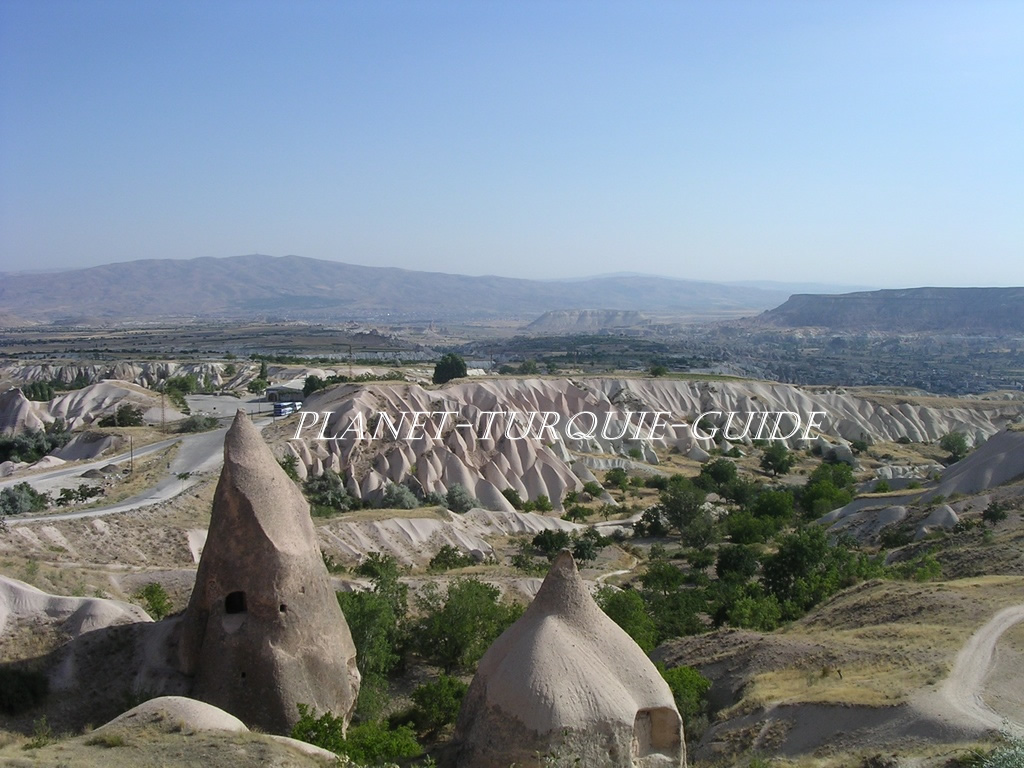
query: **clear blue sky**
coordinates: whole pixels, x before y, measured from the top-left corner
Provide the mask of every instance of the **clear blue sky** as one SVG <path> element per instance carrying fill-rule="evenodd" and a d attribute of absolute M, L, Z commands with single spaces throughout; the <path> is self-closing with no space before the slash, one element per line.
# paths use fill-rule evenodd
<path fill-rule="evenodd" d="M 597 2 L 536 0 L 453 2 L 238 2 L 115 0 L 3 0 L 0 4 L 0 270 L 47 269 L 146 258 L 184 258 L 264 253 L 463 273 L 547 277 L 634 271 L 713 280 L 766 279 L 876 285 L 1024 285 L 1024 1 Z"/>

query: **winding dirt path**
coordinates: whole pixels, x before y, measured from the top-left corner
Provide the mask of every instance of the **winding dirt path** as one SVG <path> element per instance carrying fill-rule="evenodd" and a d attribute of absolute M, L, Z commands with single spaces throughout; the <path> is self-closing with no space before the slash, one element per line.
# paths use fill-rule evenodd
<path fill-rule="evenodd" d="M 958 653 L 952 670 L 940 687 L 924 701 L 924 708 L 932 714 L 952 719 L 960 725 L 997 730 L 1008 729 L 1018 734 L 1024 734 L 1024 724 L 1012 721 L 996 713 L 984 702 L 985 680 L 995 662 L 996 646 L 1003 633 L 1018 623 L 1024 621 L 1024 604 L 1001 610 L 990 620 L 972 635 Z"/>

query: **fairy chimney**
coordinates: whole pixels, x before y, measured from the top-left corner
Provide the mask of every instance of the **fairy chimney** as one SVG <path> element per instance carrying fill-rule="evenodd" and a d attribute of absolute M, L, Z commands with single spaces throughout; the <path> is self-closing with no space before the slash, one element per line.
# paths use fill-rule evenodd
<path fill-rule="evenodd" d="M 561 759 L 577 759 L 588 768 L 676 768 L 686 766 L 682 722 L 668 685 L 638 645 L 597 606 L 579 575 L 573 557 L 566 551 L 558 556 L 529 609 L 486 651 L 464 700 L 455 732 L 454 759 L 459 768 L 506 768 L 510 765 L 541 766 L 546 755 Z"/>
<path fill-rule="evenodd" d="M 192 697 L 214 705 L 267 732 L 287 734 L 297 720 L 299 703 L 343 717 L 348 722 L 355 705 L 360 681 L 354 644 L 322 559 L 305 498 L 281 468 L 248 417 L 240 409 L 225 437 L 223 468 L 215 495 L 209 532 L 198 569 L 196 583 L 184 618 L 179 653 L 183 673 L 193 676 Z"/>

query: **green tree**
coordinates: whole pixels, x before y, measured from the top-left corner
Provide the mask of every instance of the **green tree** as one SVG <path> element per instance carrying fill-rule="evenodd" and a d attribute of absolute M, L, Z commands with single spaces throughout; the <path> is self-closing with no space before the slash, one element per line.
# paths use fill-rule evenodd
<path fill-rule="evenodd" d="M 851 468 L 846 463 L 823 463 L 816 468 L 799 494 L 799 503 L 807 513 L 818 516 L 848 504 L 853 498 L 854 480 Z"/>
<path fill-rule="evenodd" d="M 168 595 L 164 588 L 159 583 L 151 582 L 141 589 L 134 597 L 144 603 L 147 613 L 154 619 L 158 621 L 164 618 L 172 612 L 173 608 L 172 604 Z"/>
<path fill-rule="evenodd" d="M 387 704 L 387 678 L 400 662 L 408 639 L 407 614 L 407 587 L 400 582 L 397 563 L 392 557 L 374 552 L 369 554 L 356 570 L 357 574 L 370 578 L 373 590 L 365 592 L 337 592 L 337 598 L 350 630 L 356 649 L 357 666 L 362 677 L 357 708 L 364 717 L 377 718 Z"/>
<path fill-rule="evenodd" d="M 775 441 L 763 450 L 760 462 L 760 466 L 765 472 L 769 472 L 774 476 L 784 475 L 789 473 L 795 463 L 796 459 L 782 441 Z"/>
<path fill-rule="evenodd" d="M 560 552 L 565 549 L 569 548 L 571 542 L 571 538 L 568 532 L 560 530 L 546 529 L 536 534 L 531 543 L 535 547 L 552 559 Z"/>
<path fill-rule="evenodd" d="M 702 465 L 699 477 L 704 478 L 707 485 L 700 485 L 707 490 L 716 490 L 737 478 L 737 468 L 734 462 L 725 458 L 719 458 Z"/>
<path fill-rule="evenodd" d="M 758 565 L 758 559 L 756 551 L 750 546 L 734 544 L 721 547 L 718 552 L 716 567 L 716 573 L 720 579 L 745 582 L 755 575 Z"/>
<path fill-rule="evenodd" d="M 967 439 L 965 434 L 961 432 L 952 432 L 945 435 L 940 439 L 939 444 L 940 448 L 949 453 L 949 460 L 951 463 L 959 461 L 967 455 L 969 449 Z"/>
<path fill-rule="evenodd" d="M 759 585 L 746 585 L 733 600 L 726 606 L 726 618 L 729 625 L 737 628 L 750 629 L 763 632 L 769 632 L 777 629 L 782 617 L 782 610 L 779 602 L 775 595 L 765 595 Z"/>
<path fill-rule="evenodd" d="M 668 535 L 669 530 L 659 507 L 646 509 L 642 514 L 640 519 L 633 523 L 633 533 L 635 538 L 660 538 Z"/>
<path fill-rule="evenodd" d="M 661 377 L 667 375 L 669 371 L 667 367 L 663 365 L 652 365 L 649 369 L 649 374 L 653 377 Z"/>
<path fill-rule="evenodd" d="M 473 578 L 460 578 L 450 584 L 446 595 L 442 598 L 435 584 L 428 584 L 420 595 L 419 604 L 422 615 L 414 632 L 421 655 L 447 672 L 472 669 L 486 650 L 497 637 L 522 614 L 521 606 L 500 600 L 500 593 L 497 588 Z"/>
<path fill-rule="evenodd" d="M 617 488 L 620 490 L 625 491 L 628 486 L 629 481 L 629 477 L 625 469 L 618 466 L 607 471 L 605 478 L 605 482 L 608 486 Z"/>
<path fill-rule="evenodd" d="M 114 414 L 100 419 L 97 426 L 104 427 L 141 426 L 145 423 L 143 419 L 144 410 L 140 407 L 125 403 L 117 408 Z"/>
<path fill-rule="evenodd" d="M 250 393 L 258 395 L 262 394 L 266 389 L 268 385 L 268 381 L 260 377 L 249 382 L 247 389 Z"/>
<path fill-rule="evenodd" d="M 617 590 L 610 587 L 601 587 L 595 597 L 598 604 L 607 615 L 632 638 L 645 653 L 649 653 L 656 647 L 657 629 L 655 622 L 648 613 L 645 602 L 637 592 L 631 589 Z"/>
<path fill-rule="evenodd" d="M 684 724 L 684 732 L 688 741 L 696 741 L 707 724 L 708 701 L 707 696 L 712 682 L 690 666 L 679 666 L 667 669 L 663 663 L 657 662 L 656 667 L 668 684 Z"/>
<path fill-rule="evenodd" d="M 997 501 L 993 501 L 988 504 L 986 508 L 982 513 L 982 520 L 987 523 L 993 526 L 1006 519 L 1008 515 L 1005 507 Z"/>
<path fill-rule="evenodd" d="M 21 390 L 27 399 L 35 401 L 41 401 L 45 402 L 53 399 L 56 395 L 56 390 L 52 383 L 48 381 L 36 381 L 21 386 Z"/>
<path fill-rule="evenodd" d="M 303 388 L 303 393 L 304 397 L 308 397 L 315 392 L 326 387 L 326 384 L 322 378 L 316 375 L 310 375 L 305 378 Z"/>
<path fill-rule="evenodd" d="M 883 571 L 879 563 L 862 554 L 855 554 L 840 543 L 830 547 L 824 527 L 811 524 L 783 538 L 776 553 L 765 558 L 762 567 L 763 574 L 762 581 L 768 594 L 774 595 L 780 603 L 783 617 L 787 619 L 797 618 L 809 609 L 842 588 L 852 585 L 865 578 L 880 575 Z"/>
<path fill-rule="evenodd" d="M 442 673 L 436 681 L 426 683 L 417 687 L 412 694 L 414 706 L 410 712 L 413 726 L 420 735 L 429 739 L 436 739 L 444 729 L 456 721 L 464 697 L 468 689 L 467 684 L 454 677 Z"/>
<path fill-rule="evenodd" d="M 456 378 L 464 378 L 467 374 L 467 368 L 464 359 L 460 356 L 454 353 L 447 353 L 436 363 L 432 378 L 433 384 L 443 384 Z"/>
<path fill-rule="evenodd" d="M 790 521 L 794 514 L 794 498 L 791 492 L 784 490 L 770 490 L 761 492 L 751 504 L 751 511 L 756 518 L 767 518 L 777 522 L 781 525 Z"/>
<path fill-rule="evenodd" d="M 671 477 L 665 490 L 660 492 L 659 510 L 670 526 L 678 531 L 683 539 L 689 543 L 691 538 L 703 540 L 709 518 L 703 514 L 702 506 L 706 498 L 706 492 L 697 487 L 685 476 L 676 474 Z"/>

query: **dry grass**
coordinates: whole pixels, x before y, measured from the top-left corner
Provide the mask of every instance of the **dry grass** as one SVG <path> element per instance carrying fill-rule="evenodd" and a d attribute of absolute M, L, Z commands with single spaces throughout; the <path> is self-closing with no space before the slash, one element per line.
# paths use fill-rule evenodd
<path fill-rule="evenodd" d="M 889 706 L 907 701 L 911 694 L 925 686 L 938 683 L 947 674 L 958 651 L 971 634 L 1002 608 L 1018 604 L 1024 591 L 1024 578 L 1012 576 L 988 576 L 940 583 L 871 582 L 841 594 L 783 632 L 772 635 L 775 641 L 799 646 L 827 642 L 829 660 L 823 664 L 817 655 L 802 663 L 783 663 L 777 668 L 752 671 L 743 699 L 744 708 L 772 703 L 840 703 L 873 706 Z M 1017 642 L 1024 642 L 1024 630 L 1019 630 Z"/>
<path fill-rule="evenodd" d="M 203 732 L 185 733 L 169 724 L 60 739 L 36 749 L 25 749 L 25 737 L 12 737 L 6 745 L 0 747 L 0 764 L 13 767 L 52 768 L 71 765 L 83 768 L 181 768 L 201 765 L 205 768 L 234 768 L 245 765 L 276 765 L 294 768 L 324 767 L 325 762 L 303 754 L 293 747 L 280 743 L 265 735 L 253 733 Z"/>

